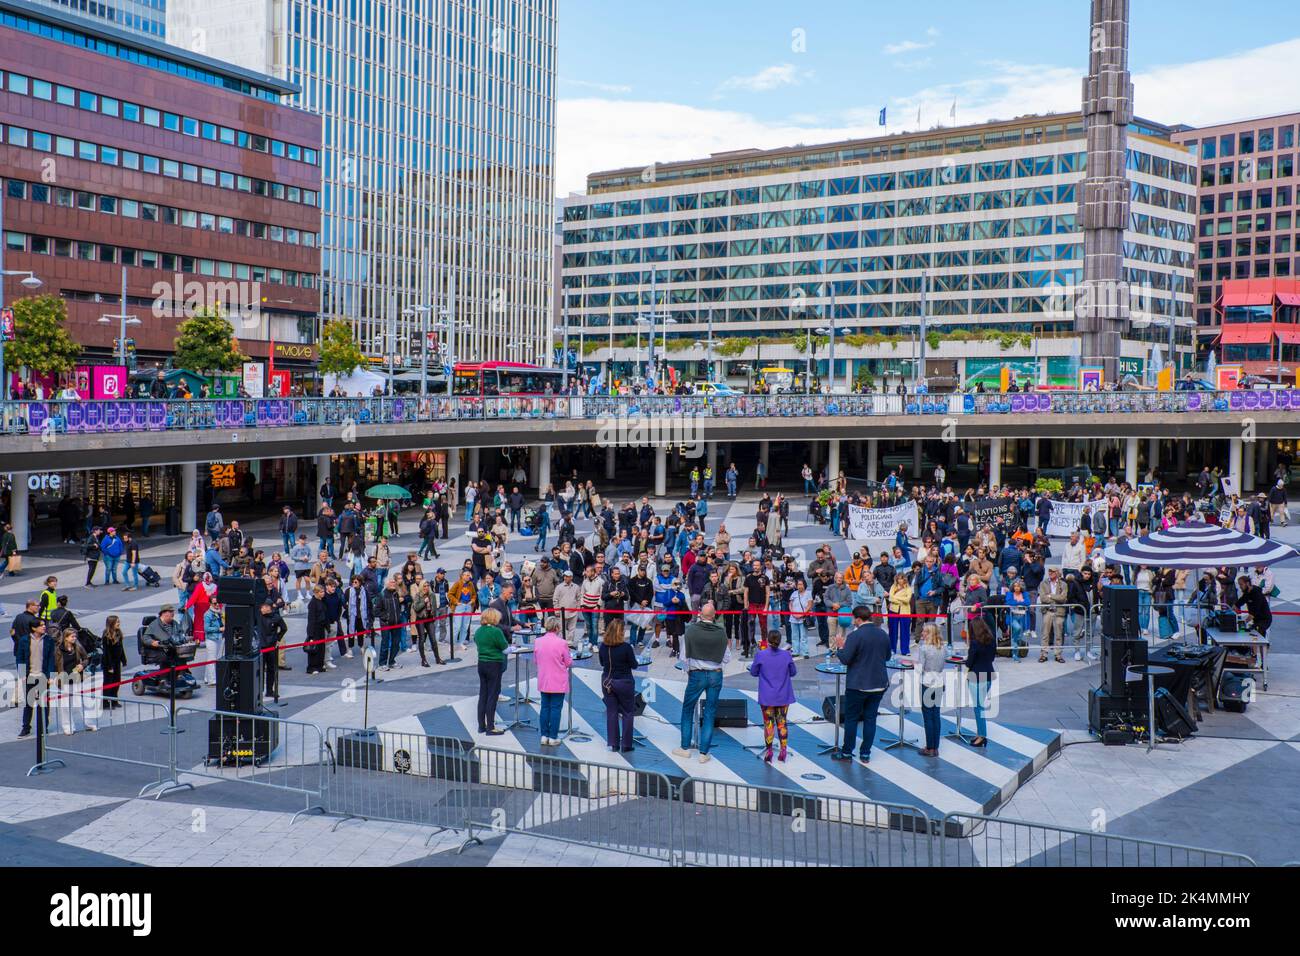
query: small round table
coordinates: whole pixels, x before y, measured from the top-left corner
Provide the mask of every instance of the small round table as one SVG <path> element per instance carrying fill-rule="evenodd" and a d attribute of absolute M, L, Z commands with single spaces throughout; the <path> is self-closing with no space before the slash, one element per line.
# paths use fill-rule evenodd
<path fill-rule="evenodd" d="M 1148 743 L 1147 752 L 1150 753 L 1157 746 L 1155 738 L 1157 720 L 1155 706 L 1154 677 L 1159 676 L 1170 675 L 1174 673 L 1173 667 L 1144 664 L 1146 665 L 1131 665 L 1126 668 L 1126 678 L 1133 676 L 1146 679 L 1148 695 Z"/>
<path fill-rule="evenodd" d="M 908 709 L 906 703 L 906 693 L 902 692 L 899 696 L 898 715 L 898 731 L 895 739 L 884 744 L 882 749 L 886 751 L 901 747 L 908 746 L 918 750 L 924 749 L 923 745 L 917 743 L 906 738 L 905 733 L 906 726 L 905 719 Z M 915 667 L 911 661 L 904 658 L 899 658 L 887 662 L 887 668 L 902 673 L 914 671 Z M 900 691 L 904 690 L 902 686 L 902 679 L 900 676 Z"/>
<path fill-rule="evenodd" d="M 956 723 L 956 730 L 945 735 L 947 739 L 955 739 L 968 744 L 977 738 L 963 731 L 963 725 L 964 695 L 961 690 L 966 686 L 963 682 L 962 672 L 966 664 L 966 658 L 955 654 L 946 659 L 946 663 L 952 664 L 958 668 Z"/>
<path fill-rule="evenodd" d="M 514 699 L 515 711 L 514 720 L 504 729 L 511 730 L 523 726 L 531 726 L 531 721 L 522 716 L 521 709 L 527 698 L 527 688 L 525 683 L 525 690 L 521 693 L 519 689 L 521 681 L 520 672 L 520 665 L 521 659 L 529 658 L 534 652 L 531 645 L 511 645 L 506 652 L 515 658 L 515 695 Z M 525 665 L 526 681 L 531 681 L 531 665 Z"/>
<path fill-rule="evenodd" d="M 824 661 L 817 664 L 814 669 L 820 673 L 834 675 L 836 687 L 834 701 L 835 720 L 834 725 L 834 743 L 829 746 L 824 746 L 818 750 L 818 755 L 839 752 L 841 742 L 842 716 L 841 709 L 842 687 L 847 668 L 843 663 L 829 661 Z"/>

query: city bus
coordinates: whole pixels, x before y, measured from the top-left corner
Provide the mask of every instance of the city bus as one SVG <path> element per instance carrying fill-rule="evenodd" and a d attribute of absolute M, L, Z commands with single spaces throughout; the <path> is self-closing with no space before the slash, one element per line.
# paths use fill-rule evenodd
<path fill-rule="evenodd" d="M 558 395 L 562 392 L 564 375 L 561 369 L 547 368 L 520 363 L 502 362 L 484 362 L 480 363 L 457 363 L 454 368 L 453 393 L 459 396 L 473 397 Z"/>

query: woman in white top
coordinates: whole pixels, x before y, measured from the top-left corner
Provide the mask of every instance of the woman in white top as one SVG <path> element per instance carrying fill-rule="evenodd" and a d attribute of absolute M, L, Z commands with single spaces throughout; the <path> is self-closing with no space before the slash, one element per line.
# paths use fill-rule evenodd
<path fill-rule="evenodd" d="M 921 707 L 926 745 L 920 754 L 929 757 L 937 756 L 941 731 L 941 711 L 944 693 L 943 671 L 946 663 L 946 648 L 937 624 L 925 624 L 921 630 L 921 639 L 913 653 L 914 665 L 919 676 L 919 688 L 921 695 Z"/>
<path fill-rule="evenodd" d="M 812 596 L 803 577 L 797 579 L 796 590 L 790 594 L 789 605 L 791 616 L 791 652 L 795 658 L 802 656 L 806 659 L 809 655 L 809 629 L 816 627 L 814 619 L 808 616 L 812 606 Z"/>
<path fill-rule="evenodd" d="M 477 492 L 477 486 L 471 482 L 466 488 L 465 495 L 465 519 L 467 523 L 472 519 Z"/>
<path fill-rule="evenodd" d="M 1152 603 L 1152 591 L 1153 577 L 1149 567 L 1145 566 L 1140 566 L 1134 581 L 1139 600 L 1139 624 L 1143 638 L 1147 637 L 1150 623 L 1150 614 Z"/>

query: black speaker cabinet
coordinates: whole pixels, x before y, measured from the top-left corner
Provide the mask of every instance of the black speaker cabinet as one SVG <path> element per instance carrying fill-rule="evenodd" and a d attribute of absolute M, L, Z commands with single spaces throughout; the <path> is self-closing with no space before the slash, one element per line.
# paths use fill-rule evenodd
<path fill-rule="evenodd" d="M 836 698 L 832 695 L 828 695 L 823 698 L 821 710 L 823 718 L 828 722 L 832 723 L 836 723 Z M 842 720 L 844 702 L 842 695 L 839 699 L 839 708 Z"/>
<path fill-rule="evenodd" d="M 225 657 L 216 662 L 216 691 L 215 710 L 245 714 L 256 714 L 262 710 L 263 698 L 263 655 L 255 655 L 247 657 Z"/>
<path fill-rule="evenodd" d="M 261 645 L 261 620 L 260 607 L 233 605 L 225 607 L 225 624 L 223 634 L 226 641 L 226 652 L 231 656 L 244 657 L 252 655 Z"/>
<path fill-rule="evenodd" d="M 1185 739 L 1193 736 L 1196 728 L 1195 722 L 1181 703 L 1165 688 L 1160 688 L 1155 692 L 1156 726 L 1166 737 Z"/>
<path fill-rule="evenodd" d="M 228 607 L 232 606 L 257 608 L 269 597 L 264 579 L 257 577 L 234 577 L 224 576 L 217 579 L 217 600 Z"/>
<path fill-rule="evenodd" d="M 744 728 L 748 726 L 747 700 L 742 698 L 723 698 L 718 700 L 715 716 L 714 727 Z"/>
<path fill-rule="evenodd" d="M 1137 639 L 1125 639 L 1103 636 L 1102 641 L 1101 671 L 1102 679 L 1101 690 L 1113 696 L 1137 696 L 1146 699 L 1145 680 L 1130 682 L 1125 680 L 1127 667 L 1147 664 L 1148 658 L 1148 646 L 1145 640 Z"/>
<path fill-rule="evenodd" d="M 1147 705 L 1145 696 L 1138 697 L 1112 696 L 1100 688 L 1093 688 L 1089 695 L 1089 727 L 1092 732 L 1100 736 L 1120 725 L 1137 724 L 1145 724 Z"/>
<path fill-rule="evenodd" d="M 1130 586 L 1108 586 L 1101 591 L 1102 633 L 1103 637 L 1138 638 L 1140 634 L 1139 617 L 1139 602 L 1137 588 Z"/>
<path fill-rule="evenodd" d="M 278 745 L 278 723 L 268 715 L 236 716 L 218 715 L 209 719 L 209 746 L 207 763 L 223 766 L 257 766 L 267 761 Z"/>

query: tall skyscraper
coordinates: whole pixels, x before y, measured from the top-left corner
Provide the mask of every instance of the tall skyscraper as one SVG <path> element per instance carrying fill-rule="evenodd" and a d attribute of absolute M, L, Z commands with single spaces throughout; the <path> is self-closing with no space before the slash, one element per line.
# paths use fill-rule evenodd
<path fill-rule="evenodd" d="M 119 29 L 161 39 L 166 33 L 166 0 L 25 0 L 32 4 L 72 13 L 113 26 Z"/>
<path fill-rule="evenodd" d="M 293 102 L 324 117 L 321 315 L 350 320 L 368 354 L 387 355 L 394 342 L 399 363 L 419 364 L 421 330 L 452 326 L 451 350 L 457 359 L 530 360 L 549 347 L 554 160 L 556 43 L 555 0 L 170 0 L 167 13 L 169 42 L 290 80 L 303 90 Z"/>

